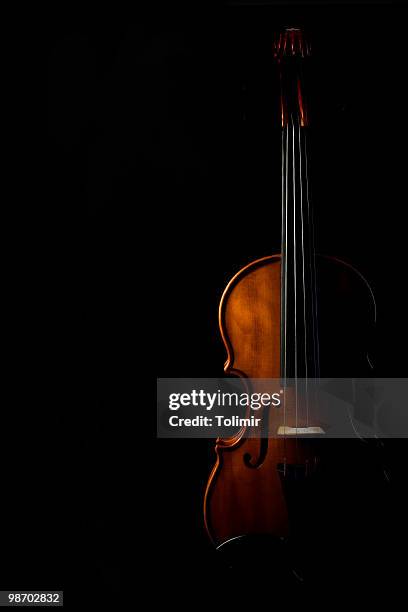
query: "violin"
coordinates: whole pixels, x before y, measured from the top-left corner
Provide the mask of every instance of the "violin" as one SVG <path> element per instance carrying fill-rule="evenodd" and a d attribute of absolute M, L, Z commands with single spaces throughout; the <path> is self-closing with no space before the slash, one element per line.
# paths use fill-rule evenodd
<path fill-rule="evenodd" d="M 301 28 L 287 28 L 274 40 L 272 61 L 280 76 L 280 97 L 282 150 L 281 251 L 250 262 L 233 276 L 223 292 L 219 308 L 219 325 L 227 356 L 224 370 L 227 375 L 239 377 L 243 380 L 262 379 L 292 380 L 325 377 L 349 377 L 366 375 L 374 365 L 368 351 L 376 314 L 375 297 L 366 279 L 354 266 L 334 256 L 320 256 L 315 250 L 315 227 L 310 188 L 310 122 L 306 84 L 307 68 L 311 53 L 309 42 Z M 280 541 L 303 529 L 301 517 L 310 491 L 321 493 L 315 485 L 333 442 L 306 434 L 317 430 L 303 415 L 296 418 L 281 428 L 282 435 L 258 435 L 258 431 L 246 426 L 230 438 L 218 438 L 215 445 L 216 461 L 208 480 L 204 502 L 205 527 L 212 542 L 219 549 L 236 540 L 264 536 Z M 271 428 L 270 411 L 265 410 L 256 415 L 261 417 L 263 430 Z M 296 401 L 294 390 L 288 389 L 288 403 Z M 303 436 L 291 435 L 301 427 Z"/>

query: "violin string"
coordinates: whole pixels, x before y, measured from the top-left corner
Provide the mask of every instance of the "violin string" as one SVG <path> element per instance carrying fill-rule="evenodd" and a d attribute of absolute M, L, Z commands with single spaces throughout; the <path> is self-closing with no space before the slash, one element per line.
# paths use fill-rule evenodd
<path fill-rule="evenodd" d="M 303 308 L 304 330 L 304 342 L 305 364 L 305 391 L 306 413 L 306 426 L 308 426 L 309 422 L 308 384 L 308 365 L 307 342 L 307 327 L 306 304 L 306 292 L 305 269 L 305 256 L 304 233 L 304 217 L 303 194 L 302 158 L 301 133 L 301 127 L 299 123 L 298 130 L 299 156 L 299 166 L 300 198 L 301 226 L 302 254 L 302 270 L 303 292 Z"/>
<path fill-rule="evenodd" d="M 284 368 L 285 384 L 284 389 L 286 394 L 287 361 L 287 292 L 288 270 L 288 263 L 287 259 L 288 251 L 287 245 L 288 215 L 288 177 L 289 173 L 288 169 L 289 153 L 289 127 L 287 123 L 286 127 L 285 160 L 285 231 L 284 249 L 285 255 L 285 276 L 284 295 L 285 321 L 284 340 L 285 344 L 284 363 Z M 284 431 L 286 437 L 286 397 L 284 397 Z"/>
<path fill-rule="evenodd" d="M 307 142 L 305 139 L 305 162 L 306 184 L 306 192 L 307 208 L 309 223 L 310 249 L 310 267 L 312 290 L 313 295 L 312 304 L 313 335 L 314 341 L 315 376 L 317 379 L 320 375 L 320 349 L 319 336 L 318 319 L 317 296 L 316 260 L 314 226 L 314 217 L 312 209 L 311 211 L 310 198 L 309 175 L 308 152 Z"/>
<path fill-rule="evenodd" d="M 313 352 L 314 374 L 316 377 L 317 367 L 317 345 L 316 334 L 315 313 L 314 294 L 313 271 L 313 252 L 312 233 L 311 226 L 312 220 L 309 200 L 308 185 L 307 158 L 307 141 L 305 138 L 304 147 L 305 164 L 306 184 L 306 195 L 307 207 L 308 229 L 309 251 L 308 261 L 311 289 L 312 299 L 311 299 L 312 321 Z"/>
<path fill-rule="evenodd" d="M 311 294 L 312 323 L 313 339 L 314 380 L 313 387 L 313 405 L 315 411 L 318 406 L 317 380 L 320 375 L 319 332 L 318 325 L 317 298 L 316 267 L 316 257 L 314 239 L 314 217 L 312 208 L 310 202 L 309 173 L 308 160 L 308 142 L 305 135 L 304 144 L 305 170 L 306 178 L 306 191 L 307 211 L 309 230 L 309 264 L 310 272 Z"/>
<path fill-rule="evenodd" d="M 295 162 L 295 128 L 293 118 L 292 120 L 292 166 L 293 172 L 292 183 L 293 205 L 293 259 L 294 271 L 293 269 L 294 281 L 294 366 L 295 388 L 295 406 L 296 436 L 297 438 L 298 415 L 298 384 L 297 375 L 298 371 L 297 364 L 297 305 L 297 256 L 296 233 L 296 185 Z"/>
<path fill-rule="evenodd" d="M 281 219 L 281 292 L 281 325 L 280 323 L 281 340 L 280 344 L 281 348 L 281 381 L 282 387 L 284 387 L 285 379 L 285 301 L 284 297 L 285 289 L 285 174 L 286 170 L 285 155 L 285 130 L 283 125 L 282 127 L 281 144 L 282 165 L 281 178 L 282 182 L 281 189 L 281 195 L 282 199 L 281 204 L 281 210 L 282 214 Z M 285 426 L 285 401 L 284 403 L 284 428 Z M 283 443 L 283 449 L 285 446 L 284 441 Z"/>
<path fill-rule="evenodd" d="M 286 357 L 285 352 L 285 272 L 285 217 L 286 213 L 285 201 L 286 165 L 285 140 L 286 133 L 284 128 L 282 131 L 282 217 L 281 240 L 281 317 L 281 368 L 282 382 L 284 382 Z"/>
<path fill-rule="evenodd" d="M 305 216 L 307 223 L 307 271 L 308 275 L 307 278 L 309 298 L 310 318 L 310 322 L 311 326 L 310 330 L 311 342 L 309 348 L 309 352 L 311 368 L 311 377 L 313 377 L 316 368 L 315 355 L 315 334 L 314 321 L 313 298 L 312 275 L 311 243 L 310 217 L 309 210 L 309 205 L 307 189 L 307 178 L 306 157 L 307 153 L 306 148 L 307 134 L 304 133 L 302 143 L 302 147 L 304 162 L 304 175 L 305 193 L 306 207 Z"/>

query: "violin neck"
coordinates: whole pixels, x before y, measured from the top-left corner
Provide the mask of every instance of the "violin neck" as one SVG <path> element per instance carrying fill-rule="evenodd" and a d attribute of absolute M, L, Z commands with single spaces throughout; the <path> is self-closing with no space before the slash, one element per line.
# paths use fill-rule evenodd
<path fill-rule="evenodd" d="M 314 233 L 313 214 L 310 198 L 308 172 L 307 134 L 305 129 L 295 125 L 286 125 L 282 131 L 282 213 L 281 318 L 281 371 L 284 378 L 302 378 L 318 376 L 316 290 Z"/>

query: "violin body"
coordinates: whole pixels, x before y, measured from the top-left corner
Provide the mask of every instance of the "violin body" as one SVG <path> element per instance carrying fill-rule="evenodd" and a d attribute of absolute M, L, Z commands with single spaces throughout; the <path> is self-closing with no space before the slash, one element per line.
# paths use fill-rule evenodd
<path fill-rule="evenodd" d="M 322 460 L 328 440 L 279 439 L 272 437 L 266 440 L 253 436 L 247 431 L 228 439 L 218 439 L 216 446 L 217 460 L 209 479 L 204 500 L 205 524 L 211 540 L 217 546 L 233 538 L 247 534 L 269 535 L 279 538 L 288 536 L 291 531 L 291 511 L 281 466 L 285 463 L 288 467 L 308 464 L 311 477 L 316 463 Z M 227 286 L 221 300 L 219 312 L 220 331 L 227 351 L 226 374 L 251 379 L 279 378 L 281 374 L 280 348 L 281 344 L 281 255 L 273 255 L 252 262 L 235 275 Z M 323 377 L 337 377 L 366 376 L 371 366 L 368 348 L 375 321 L 376 309 L 373 293 L 364 277 L 352 266 L 336 258 L 317 257 L 317 289 L 319 304 L 319 336 Z M 332 449 L 334 440 L 329 440 Z"/>
<path fill-rule="evenodd" d="M 366 280 L 353 266 L 334 257 L 323 257 L 316 254 L 314 222 L 309 185 L 309 116 L 306 101 L 305 68 L 311 48 L 299 28 L 287 28 L 274 43 L 274 57 L 279 68 L 281 88 L 282 160 L 282 192 L 281 209 L 282 229 L 281 252 L 250 263 L 234 276 L 224 291 L 219 308 L 220 331 L 227 351 L 226 374 L 240 377 L 243 385 L 257 391 L 271 379 L 279 381 L 284 398 L 284 413 L 265 407 L 258 412 L 260 425 L 243 427 L 228 439 L 218 439 L 216 443 L 216 463 L 210 475 L 204 501 L 205 526 L 212 541 L 218 548 L 234 540 L 249 536 L 267 536 L 277 541 L 304 541 L 306 534 L 310 541 L 300 547 L 306 551 L 317 550 L 316 539 L 318 533 L 321 543 L 328 541 L 327 534 L 334 535 L 329 520 L 334 520 L 339 541 L 343 540 L 339 523 L 347 525 L 347 538 L 352 534 L 353 524 L 359 526 L 358 538 L 369 511 L 364 504 L 369 498 L 363 486 L 370 479 L 356 444 L 361 445 L 361 437 L 349 412 L 345 409 L 340 416 L 349 429 L 339 441 L 327 436 L 318 401 L 298 386 L 315 379 L 336 378 L 350 379 L 369 376 L 372 366 L 369 351 L 376 314 L 374 296 Z M 315 412 L 301 411 L 304 396 Z M 346 502 L 351 498 L 355 502 L 352 516 Z M 330 421 L 335 411 L 330 405 Z"/>

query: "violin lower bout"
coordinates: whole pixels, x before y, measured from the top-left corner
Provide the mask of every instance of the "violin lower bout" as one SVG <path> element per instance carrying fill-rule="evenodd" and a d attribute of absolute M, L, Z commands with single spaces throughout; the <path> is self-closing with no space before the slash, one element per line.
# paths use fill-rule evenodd
<path fill-rule="evenodd" d="M 240 431 L 233 438 L 217 440 L 216 447 L 217 460 L 208 480 L 204 503 L 205 524 L 211 540 L 217 545 L 240 535 L 265 534 L 285 538 L 291 531 L 291 518 L 293 514 L 289 503 L 287 482 L 292 478 L 291 474 L 300 467 L 304 482 L 313 482 L 314 467 L 319 463 L 319 441 L 312 440 L 253 437 L 253 433 Z M 225 373 L 245 378 L 280 378 L 280 313 L 281 271 L 280 254 L 258 260 L 243 268 L 228 284 L 220 303 L 220 330 L 227 352 Z M 321 375 L 331 377 L 364 376 L 367 372 L 367 340 L 375 319 L 375 306 L 371 290 L 363 277 L 352 266 L 334 258 L 321 258 L 317 270 L 319 310 L 320 351 L 324 366 Z M 295 496 L 295 503 L 301 503 L 305 496 Z"/>

